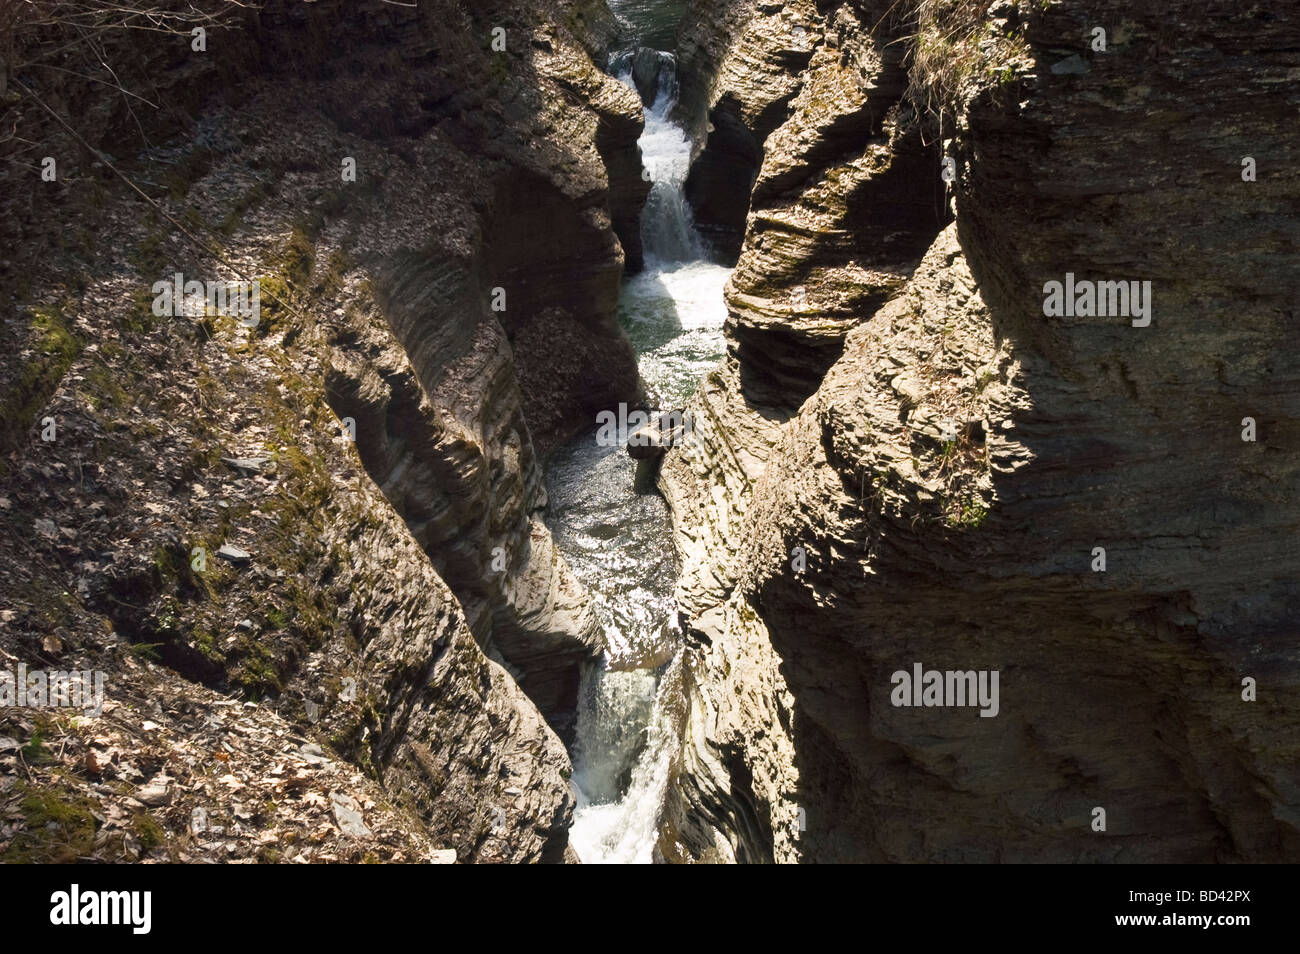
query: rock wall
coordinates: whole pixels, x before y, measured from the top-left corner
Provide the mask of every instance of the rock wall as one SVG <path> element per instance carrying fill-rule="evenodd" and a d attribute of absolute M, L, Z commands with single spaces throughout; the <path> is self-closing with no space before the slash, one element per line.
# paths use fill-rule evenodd
<path fill-rule="evenodd" d="M 695 399 L 699 450 L 670 452 L 661 477 L 686 565 L 679 593 L 688 628 L 686 736 L 659 849 L 669 859 L 764 861 L 1280 861 L 1300 851 L 1300 788 L 1293 768 L 1300 735 L 1300 551 L 1295 547 L 1299 365 L 1285 343 L 1296 334 L 1297 266 L 1285 237 L 1297 194 L 1296 145 L 1277 119 L 1295 108 L 1285 91 L 1297 38 L 1283 6 L 1176 2 L 1150 14 L 1122 3 L 997 4 L 943 55 L 948 74 L 926 74 L 885 119 L 889 140 L 864 143 L 875 169 L 846 177 L 822 159 L 841 130 L 872 127 L 845 93 L 831 101 L 858 118 L 819 105 L 813 90 L 836 83 L 835 67 L 811 68 L 784 124 L 768 134 L 737 272 L 728 291 L 728 358 Z M 1069 273 L 1084 281 L 1151 281 L 1152 318 L 1045 316 L 1044 285 Z M 925 669 L 999 672 L 999 709 L 894 706 L 894 672 Z M 851 62 L 872 63 L 890 29 L 865 2 L 821 8 L 826 21 L 864 25 L 841 46 Z M 857 191 L 866 203 L 821 250 L 825 221 L 803 213 L 771 239 L 773 192 L 803 211 Z M 955 224 L 918 214 L 942 187 L 939 145 L 954 159 Z M 848 333 L 822 376 L 812 346 L 817 318 L 828 341 Z M 899 90 L 894 68 L 879 57 L 867 85 Z M 805 287 L 783 318 L 767 303 Z M 840 283 L 835 268 L 890 275 Z M 1245 155 L 1261 164 L 1258 182 L 1242 181 Z M 926 115 L 926 96 L 946 106 L 946 119 Z M 1093 27 L 1107 30 L 1107 50 L 1092 49 Z M 1255 420 L 1256 440 L 1243 441 L 1244 417 Z M 733 92 L 719 79 L 715 103 Z"/>
<path fill-rule="evenodd" d="M 335 343 L 328 390 L 338 415 L 355 418 L 361 457 L 460 600 L 472 630 L 487 651 L 508 665 L 557 730 L 567 735 L 572 725 L 581 664 L 601 651 L 601 639 L 583 590 L 559 556 L 539 515 L 546 503 L 539 460 L 559 441 L 595 418 L 595 411 L 639 395 L 635 359 L 613 316 L 625 257 L 617 234 L 621 224 L 639 257 L 639 210 L 646 194 L 636 144 L 642 119 L 635 95 L 596 68 L 611 34 L 603 4 L 576 4 L 567 10 L 528 11 L 506 4 L 441 13 L 404 58 L 419 61 L 434 36 L 439 56 L 436 67 L 403 76 L 396 106 L 388 87 L 363 81 L 375 58 L 353 44 L 351 77 L 337 57 L 330 60 L 334 79 L 313 94 L 326 97 L 326 116 L 347 138 L 375 144 L 364 166 L 380 170 L 355 255 L 370 278 L 373 301 L 350 313 Z M 397 163 L 387 153 L 394 123 L 406 122 L 406 103 L 419 120 L 404 134 L 414 140 Z M 347 22 L 324 17 L 320 30 L 355 31 Z M 490 48 L 497 29 L 504 31 L 504 52 Z M 487 79 L 482 87 L 465 84 L 468 75 Z M 384 234 L 397 227 L 401 245 Z"/>
<path fill-rule="evenodd" d="M 557 735 L 570 727 L 580 664 L 601 648 L 586 597 L 542 525 L 541 457 L 602 407 L 639 395 L 635 362 L 612 309 L 645 190 L 635 143 L 642 124 L 637 96 L 597 68 L 617 28 L 603 3 L 421 3 L 418 8 L 269 2 L 219 48 L 229 73 L 207 69 L 208 92 L 146 132 L 165 144 L 144 148 L 109 118 L 81 132 L 155 201 L 147 207 L 72 143 L 58 154 L 68 179 L 60 254 L 22 290 L 20 347 L 42 388 L 5 464 L 3 532 L 26 555 L 3 566 L 5 659 L 102 668 L 109 680 L 109 720 L 18 719 L 2 734 L 26 741 L 36 733 L 57 744 L 65 762 L 0 795 L 20 806 L 46 799 L 122 820 L 110 839 L 74 847 L 98 857 L 423 860 L 448 847 L 465 861 L 564 861 L 573 804 L 569 760 Z M 195 279 L 259 279 L 261 320 L 249 330 L 227 315 L 153 316 L 151 283 L 179 271 Z M 233 749 L 195 727 L 248 699 L 242 742 Z M 38 832 L 20 843 L 26 858 L 57 857 L 63 848 Z M 39 199 L 26 220 L 23 249 L 44 249 Z M 123 811 L 121 782 L 160 779 Z M 187 835 L 193 810 L 203 808 L 218 834 Z M 204 774 L 239 751 L 225 784 Z M 58 441 L 40 441 L 40 419 L 57 419 Z M 141 711 L 123 703 L 143 695 L 158 702 Z"/>

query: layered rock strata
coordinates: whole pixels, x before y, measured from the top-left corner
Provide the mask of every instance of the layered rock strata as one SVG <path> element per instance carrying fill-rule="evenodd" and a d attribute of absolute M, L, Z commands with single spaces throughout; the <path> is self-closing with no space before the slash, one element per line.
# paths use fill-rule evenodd
<path fill-rule="evenodd" d="M 4 736 L 51 739 L 76 765 L 53 765 L 2 794 L 37 820 L 46 800 L 124 821 L 74 849 L 97 856 L 293 860 L 425 859 L 433 849 L 454 849 L 460 860 L 563 861 L 573 804 L 569 760 L 556 733 L 570 727 L 579 669 L 602 645 L 585 596 L 542 524 L 541 456 L 605 407 L 639 396 L 635 362 L 612 311 L 645 188 L 635 144 L 642 123 L 636 95 L 599 70 L 616 27 L 602 3 L 421 4 L 418 8 L 268 2 L 223 46 L 226 75 L 196 57 L 174 56 L 206 77 L 209 94 L 168 102 L 187 135 L 147 150 L 103 109 L 80 134 L 157 203 L 148 207 L 51 128 L 66 177 L 62 253 L 21 290 L 19 340 L 24 421 L 1 490 L 5 534 L 26 557 L 4 565 L 6 659 L 50 666 L 97 666 L 107 674 L 113 734 L 99 721 L 17 717 Z M 154 315 L 150 284 L 177 272 L 199 279 L 259 280 L 263 310 L 251 330 L 226 314 Z M 251 711 L 239 746 L 195 746 L 194 706 L 215 712 L 247 700 Z M 136 774 L 161 775 L 166 800 L 118 804 Z M 58 857 L 64 848 L 39 832 L 21 843 L 24 858 Z M 41 249 L 40 207 L 24 220 L 21 256 Z M 38 86 L 55 110 L 87 92 Z M 197 809 L 215 822 L 196 838 L 188 824 Z M 57 441 L 40 441 L 41 418 L 57 421 Z M 220 785 L 206 775 L 241 753 Z M 111 734 L 138 740 L 134 758 Z M 158 705 L 132 707 L 146 687 Z M 273 852 L 260 837 L 287 833 Z"/>
<path fill-rule="evenodd" d="M 846 121 L 804 94 L 830 78 L 812 69 L 783 127 L 768 134 L 736 277 L 728 291 L 728 361 L 706 381 L 692 408 L 701 438 L 696 456 L 670 451 L 661 475 L 686 565 L 680 592 L 688 635 L 686 736 L 659 849 L 666 858 L 732 861 L 1280 861 L 1300 851 L 1300 790 L 1293 768 L 1300 736 L 1300 662 L 1295 438 L 1300 367 L 1285 343 L 1296 331 L 1297 262 L 1286 255 L 1287 213 L 1297 194 L 1296 143 L 1275 120 L 1293 107 L 1285 90 L 1297 37 L 1280 3 L 1246 8 L 1177 2 L 1150 14 L 1123 3 L 998 4 L 964 31 L 920 32 L 919 48 L 947 37 L 949 75 L 915 74 L 917 107 L 933 92 L 946 113 L 909 124 L 899 109 L 885 156 L 916 134 L 952 138 L 956 223 L 939 231 L 914 272 L 897 257 L 894 282 L 861 282 L 862 296 L 842 312 L 816 242 L 786 240 L 770 268 L 848 337 L 825 375 L 790 373 L 790 343 L 812 338 L 800 309 L 761 322 L 746 291 L 769 239 L 764 183 L 783 184 L 804 208 L 843 194 L 833 178 L 809 175 L 799 158 Z M 1000 674 L 996 716 L 974 706 L 899 706 L 894 673 L 923 668 Z M 1045 315 L 1046 282 L 1150 282 L 1150 314 Z M 883 250 L 894 203 L 931 204 L 942 168 L 933 152 L 927 177 L 900 180 L 848 227 L 864 256 Z M 824 15 L 862 23 L 856 55 L 868 61 L 882 39 L 871 4 L 844 4 Z M 1255 183 L 1242 179 L 1245 155 L 1273 157 Z M 1107 30 L 1107 50 L 1093 50 L 1094 27 Z"/>

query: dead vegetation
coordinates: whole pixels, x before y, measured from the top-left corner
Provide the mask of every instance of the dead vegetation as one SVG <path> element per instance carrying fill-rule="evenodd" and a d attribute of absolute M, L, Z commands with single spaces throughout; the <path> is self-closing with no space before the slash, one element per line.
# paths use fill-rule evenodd
<path fill-rule="evenodd" d="M 905 97 L 925 120 L 937 123 L 942 131 L 957 113 L 964 99 L 977 87 L 1008 84 L 1032 61 L 1022 32 L 1025 18 L 1045 5 L 1045 0 L 913 0 L 896 0 L 879 22 L 892 24 L 899 35 L 893 42 L 908 47 L 908 89 Z"/>

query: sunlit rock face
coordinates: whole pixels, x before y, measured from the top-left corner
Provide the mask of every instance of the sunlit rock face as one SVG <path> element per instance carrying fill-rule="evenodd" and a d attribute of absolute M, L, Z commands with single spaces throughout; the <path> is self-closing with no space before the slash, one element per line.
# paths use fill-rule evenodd
<path fill-rule="evenodd" d="M 678 596 L 686 612 L 688 727 L 661 843 L 666 856 L 721 861 L 1278 861 L 1297 852 L 1297 633 L 1300 599 L 1294 494 L 1300 462 L 1285 450 L 1297 438 L 1296 263 L 1274 211 L 1296 200 L 1298 144 L 1274 118 L 1286 112 L 1283 53 L 1298 40 L 1280 2 L 1246 10 L 1184 2 L 1147 15 L 1122 2 L 1005 9 L 990 30 L 1018 37 L 1017 68 L 971 73 L 938 131 L 900 107 L 881 115 L 882 97 L 901 94 L 898 64 L 880 53 L 892 37 L 875 4 L 704 4 L 695 45 L 712 53 L 706 104 L 744 103 L 734 113 L 763 150 L 728 298 L 728 356 L 692 401 L 698 453 L 669 452 L 660 475 L 685 561 Z M 964 705 L 897 705 L 894 675 L 914 668 L 1000 673 L 997 715 Z M 1046 283 L 1151 281 L 1148 316 L 1080 304 L 1072 314 L 1045 314 Z M 790 49 L 797 16 L 809 68 L 781 87 L 767 73 Z M 1280 157 L 1269 177 L 1243 182 L 1243 155 Z M 1108 27 L 1107 50 L 1093 49 L 1093 27 Z M 744 21 L 744 40 L 711 28 Z M 765 101 L 782 118 L 761 125 Z"/>

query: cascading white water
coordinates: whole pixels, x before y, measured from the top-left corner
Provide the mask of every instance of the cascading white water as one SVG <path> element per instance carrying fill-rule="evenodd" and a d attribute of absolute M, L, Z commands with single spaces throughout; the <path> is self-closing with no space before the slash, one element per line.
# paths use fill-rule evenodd
<path fill-rule="evenodd" d="M 680 648 L 671 593 L 676 574 L 667 510 L 658 497 L 637 497 L 631 492 L 634 466 L 622 449 L 594 449 L 589 435 L 552 463 L 550 482 L 552 505 L 548 519 L 567 560 L 592 593 L 611 649 L 603 667 L 590 669 L 583 681 L 573 754 L 579 802 L 569 840 L 584 863 L 646 863 L 652 861 L 660 812 L 678 745 L 676 716 L 680 711 Z M 683 190 L 692 148 L 684 131 L 669 119 L 676 97 L 675 62 L 670 54 L 660 53 L 657 99 L 646 110 L 646 128 L 640 140 L 643 164 L 654 183 L 641 220 L 646 269 L 624 283 L 619 315 L 638 353 L 642 379 L 660 395 L 664 407 L 681 407 L 723 352 L 721 329 L 726 316 L 722 293 L 730 269 L 707 262 Z M 631 86 L 633 50 L 614 60 L 612 71 Z"/>
<path fill-rule="evenodd" d="M 691 145 L 685 131 L 668 119 L 676 101 L 675 58 L 663 52 L 660 56 L 658 93 L 654 103 L 645 110 L 645 128 L 639 142 L 643 165 L 653 184 L 642 215 L 642 239 L 647 253 L 659 263 L 696 261 L 703 258 L 703 248 L 693 225 L 690 209 L 683 188 L 689 169 Z M 619 77 L 632 86 L 632 77 L 630 71 Z"/>
<path fill-rule="evenodd" d="M 618 724 L 626 730 L 639 729 L 639 748 L 626 779 L 613 777 L 609 771 L 624 764 L 622 759 L 586 756 L 582 747 L 574 779 L 583 797 L 570 832 L 570 842 L 584 863 L 650 863 L 658 835 L 659 812 L 663 803 L 672 760 L 679 746 L 676 700 L 681 690 L 678 675 L 681 660 L 674 657 L 661 678 L 646 670 L 623 672 L 608 669 L 593 671 L 594 717 L 586 727 L 588 732 L 604 735 L 601 722 Z M 599 798 L 582 787 L 586 784 L 612 785 Z M 635 721 L 627 717 L 644 709 L 645 715 Z M 599 749 L 595 755 L 606 756 L 619 752 Z M 605 708 L 609 701 L 629 703 Z"/>

